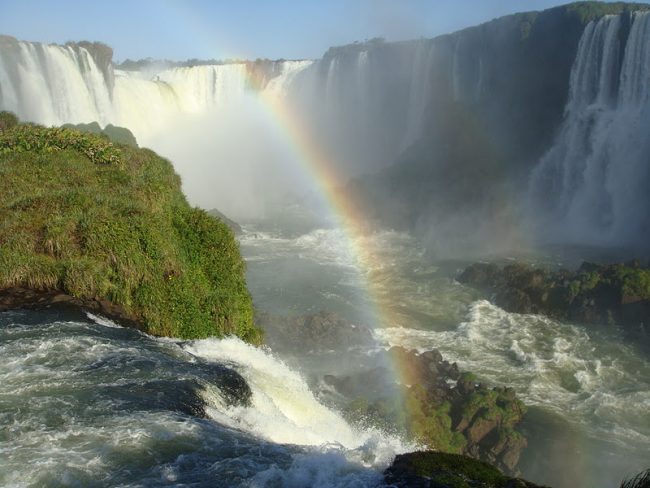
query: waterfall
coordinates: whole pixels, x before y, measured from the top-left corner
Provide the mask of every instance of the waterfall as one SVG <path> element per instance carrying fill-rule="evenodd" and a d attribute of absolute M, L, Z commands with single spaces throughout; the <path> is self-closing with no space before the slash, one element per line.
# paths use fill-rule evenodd
<path fill-rule="evenodd" d="M 420 136 L 426 108 L 430 100 L 433 44 L 431 40 L 416 41 L 397 50 L 380 43 L 357 44 L 334 49 L 319 61 L 290 61 L 220 64 L 187 67 L 149 66 L 133 71 L 102 65 L 84 45 L 50 45 L 0 38 L 0 109 L 15 112 L 20 119 L 45 125 L 97 122 L 101 125 L 112 124 L 129 128 L 140 143 L 161 151 L 165 148 L 157 145 L 163 135 L 189 115 L 219 114 L 226 118 L 239 106 L 250 105 L 256 89 L 262 89 L 281 97 L 293 107 L 301 125 L 321 140 L 323 146 L 331 149 L 333 162 L 347 175 L 363 174 L 393 163 L 401 151 Z"/>
<path fill-rule="evenodd" d="M 49 125 L 58 125 L 68 122 L 84 122 L 97 121 L 104 124 L 113 119 L 111 94 L 102 72 L 89 52 L 84 47 L 48 45 L 24 42 L 5 42 L 0 45 L 0 109 L 14 111 L 21 119 Z"/>
<path fill-rule="evenodd" d="M 633 245 L 641 243 L 650 235 L 647 190 L 650 179 L 649 165 L 650 145 L 648 134 L 650 119 L 649 87 L 650 79 L 650 13 L 638 12 L 631 15 L 627 41 L 623 16 L 606 16 L 587 25 L 580 41 L 570 80 L 570 90 L 563 123 L 552 147 L 543 157 L 531 175 L 530 192 L 534 212 L 541 211 L 548 221 L 544 223 L 546 236 L 551 229 L 555 239 L 605 244 Z"/>
<path fill-rule="evenodd" d="M 114 123 L 130 128 L 139 139 L 147 141 L 149 136 L 166 128 L 180 115 L 223 111 L 227 107 L 241 103 L 249 91 L 247 68 L 245 64 L 230 64 L 187 67 L 166 69 L 144 78 L 141 72 L 115 71 L 115 112 Z"/>
<path fill-rule="evenodd" d="M 265 89 L 266 92 L 274 94 L 280 97 L 287 98 L 296 77 L 304 70 L 314 63 L 310 60 L 301 60 L 299 61 L 287 61 L 283 62 L 279 75 L 269 81 Z"/>
<path fill-rule="evenodd" d="M 115 77 L 114 85 L 107 81 L 101 68 L 87 49 L 77 45 L 60 46 L 18 41 L 4 37 L 0 43 L 0 109 L 15 112 L 20 119 L 46 125 L 61 125 L 65 123 L 85 123 L 96 121 L 103 125 L 110 123 L 129 128 L 139 140 L 148 141 L 152 135 L 166 127 L 181 114 L 193 114 L 222 110 L 227 106 L 241 104 L 244 97 L 250 93 L 248 65 L 244 63 L 162 68 L 157 71 L 130 71 L 108 68 Z M 280 77 L 288 83 L 297 71 L 306 67 L 309 63 L 288 61 L 273 64 L 273 69 L 279 64 Z"/>
<path fill-rule="evenodd" d="M 427 40 L 420 40 L 417 45 L 411 69 L 411 82 L 409 92 L 409 102 L 407 126 L 405 136 L 401 147 L 405 148 L 414 141 L 420 134 L 425 115 L 426 108 L 431 100 L 432 94 L 431 81 L 432 83 L 432 63 L 435 50 L 435 44 Z"/>

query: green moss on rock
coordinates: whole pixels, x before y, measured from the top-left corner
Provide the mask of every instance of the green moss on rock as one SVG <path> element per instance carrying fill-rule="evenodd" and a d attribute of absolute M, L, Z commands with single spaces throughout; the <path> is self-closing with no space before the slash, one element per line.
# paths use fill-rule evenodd
<path fill-rule="evenodd" d="M 465 488 L 532 488 L 536 485 L 523 480 L 506 477 L 496 468 L 487 463 L 460 455 L 430 451 L 420 451 L 397 456 L 392 464 L 384 473 L 386 481 L 396 487 Z"/>
<path fill-rule="evenodd" d="M 182 193 L 180 179 L 169 162 L 149 150 L 113 144 L 104 137 L 71 129 L 21 125 L 0 133 L 0 248 L 0 296 L 12 289 L 27 289 L 47 293 L 55 292 L 74 297 L 78 303 L 107 303 L 138 323 L 147 333 L 184 338 L 197 338 L 234 334 L 254 343 L 261 342 L 261 332 L 253 323 L 252 303 L 244 278 L 244 263 L 231 230 L 224 223 L 189 205 Z"/>

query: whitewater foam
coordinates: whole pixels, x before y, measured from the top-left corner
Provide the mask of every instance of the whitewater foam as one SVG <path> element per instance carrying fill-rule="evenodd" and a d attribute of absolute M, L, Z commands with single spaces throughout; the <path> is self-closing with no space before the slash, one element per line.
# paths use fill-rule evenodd
<path fill-rule="evenodd" d="M 335 446 L 340 450 L 363 450 L 373 444 L 378 451 L 373 455 L 372 463 L 387 463 L 395 454 L 414 448 L 395 438 L 389 438 L 376 431 L 355 429 L 348 424 L 340 414 L 320 404 L 302 377 L 269 351 L 253 347 L 236 338 L 196 340 L 183 346 L 185 350 L 202 359 L 230 363 L 246 379 L 253 392 L 252 405 L 248 407 L 234 407 L 224 410 L 222 405 L 209 409 L 209 414 L 218 421 L 279 443 L 285 443 L 331 449 Z"/>
<path fill-rule="evenodd" d="M 438 348 L 446 359 L 457 362 L 461 368 L 478 373 L 480 378 L 494 384 L 504 384 L 514 387 L 524 402 L 553 411 L 572 421 L 583 425 L 594 434 L 607 434 L 625 443 L 627 432 L 636 431 L 635 437 L 650 443 L 650 420 L 647 407 L 650 401 L 650 363 L 615 337 L 594 339 L 583 327 L 558 322 L 542 316 L 513 314 L 508 313 L 486 301 L 473 302 L 467 315 L 467 320 L 451 330 L 439 331 L 392 328 L 374 331 L 378 339 L 388 346 L 400 346 L 421 351 Z"/>

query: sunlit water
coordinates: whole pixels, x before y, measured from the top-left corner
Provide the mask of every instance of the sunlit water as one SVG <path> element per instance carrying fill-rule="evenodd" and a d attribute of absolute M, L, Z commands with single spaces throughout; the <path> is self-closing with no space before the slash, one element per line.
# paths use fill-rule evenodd
<path fill-rule="evenodd" d="M 366 237 L 363 246 L 372 248 L 373 259 L 359 265 L 347 244 L 347 237 L 339 230 L 318 229 L 303 233 L 283 233 L 276 230 L 264 231 L 264 225 L 252 225 L 240 241 L 248 262 L 248 279 L 257 307 L 277 313 L 334 310 L 355 324 L 374 319 L 367 314 L 369 297 L 365 285 L 369 277 L 374 284 L 376 297 L 390 310 L 388 327 L 374 330 L 378 348 L 365 354 L 350 351 L 348 369 L 370 367 L 373 356 L 380 356 L 385 348 L 396 345 L 422 351 L 438 348 L 446 359 L 457 362 L 461 368 L 476 373 L 483 382 L 512 386 L 530 408 L 524 426 L 530 445 L 521 462 L 524 476 L 558 487 L 609 487 L 650 466 L 650 363 L 646 354 L 633 344 L 627 343 L 619 331 L 610 327 L 588 327 L 557 322 L 541 316 L 510 314 L 489 303 L 453 279 L 463 263 L 437 263 L 428 257 L 409 235 L 391 231 L 375 232 Z M 295 362 L 314 376 L 329 373 L 324 368 L 341 369 L 340 352 L 332 352 L 330 362 L 320 356 L 311 355 Z"/>
<path fill-rule="evenodd" d="M 184 342 L 152 338 L 137 331 L 119 328 L 104 319 L 61 310 L 38 312 L 3 312 L 0 316 L 0 486 L 194 486 L 291 486 L 295 487 L 374 486 L 381 482 L 381 473 L 395 454 L 413 448 L 380 433 L 354 429 L 337 413 L 319 403 L 300 376 L 267 351 L 251 347 L 236 339 Z M 237 390 L 228 389 L 233 377 L 244 378 L 252 393 L 249 405 L 237 402 Z"/>

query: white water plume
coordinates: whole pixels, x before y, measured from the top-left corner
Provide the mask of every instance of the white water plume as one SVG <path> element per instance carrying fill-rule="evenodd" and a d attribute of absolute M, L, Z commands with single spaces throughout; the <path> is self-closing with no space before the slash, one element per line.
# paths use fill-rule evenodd
<path fill-rule="evenodd" d="M 647 240 L 649 225 L 646 193 L 650 181 L 648 129 L 650 121 L 650 46 L 647 41 L 650 34 L 650 12 L 632 13 L 629 34 L 625 40 L 622 16 L 607 16 L 588 24 L 581 39 L 571 76 L 569 97 L 565 118 L 554 145 L 543 158 L 533 173 L 530 182 L 534 211 L 542 210 L 548 218 L 543 222 L 545 236 L 551 231 L 551 238 L 602 244 L 620 243 L 636 245 Z"/>

